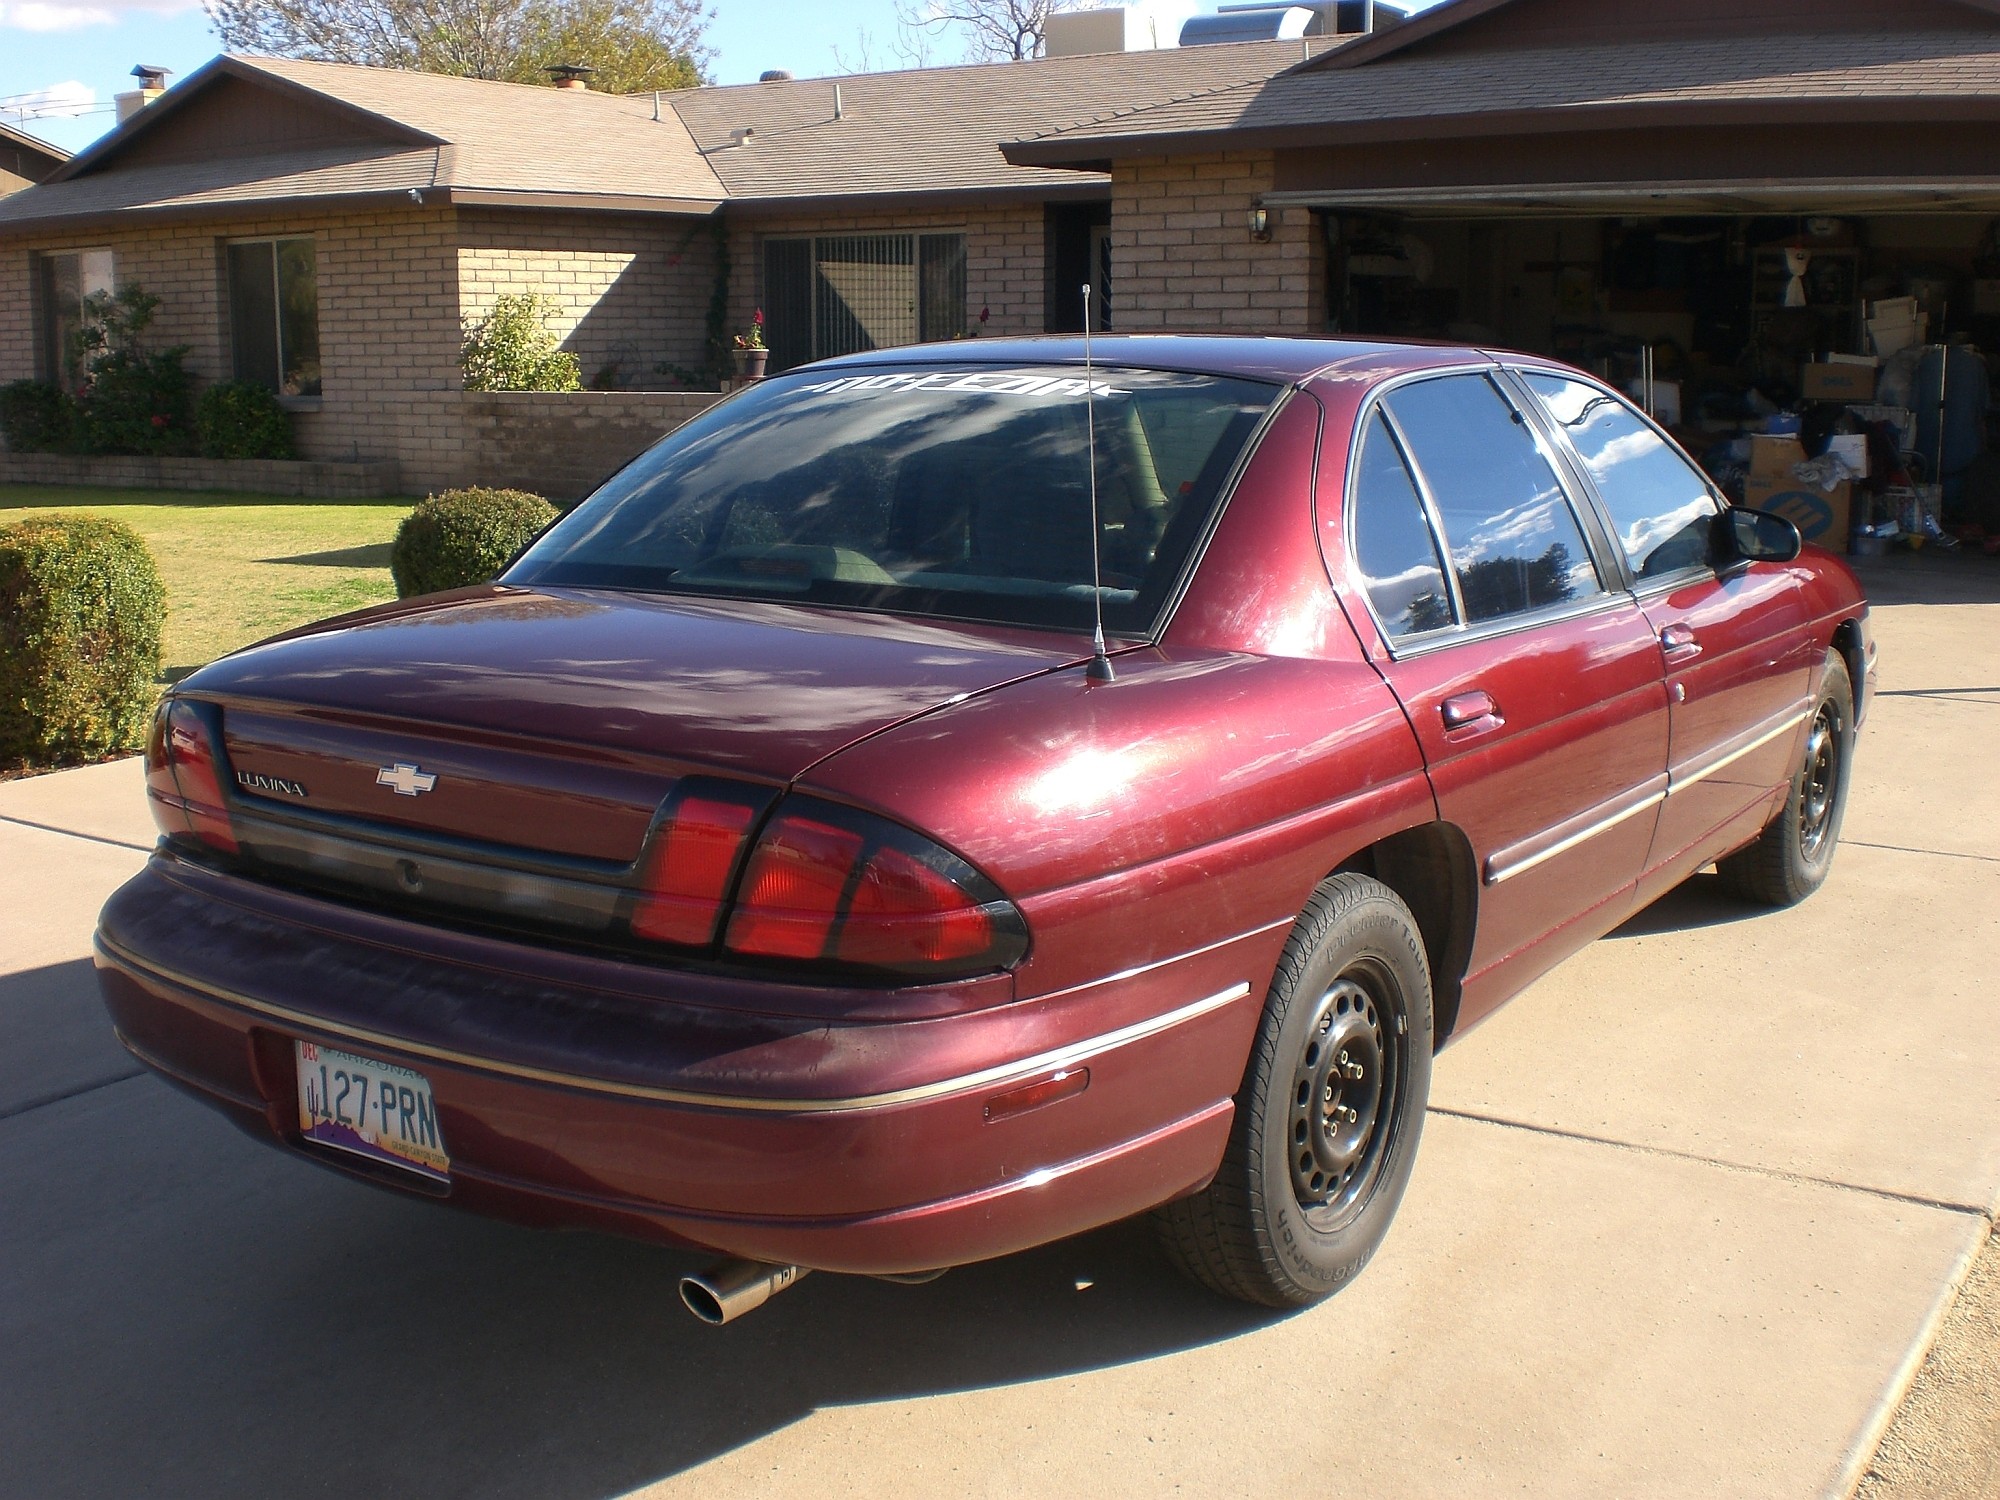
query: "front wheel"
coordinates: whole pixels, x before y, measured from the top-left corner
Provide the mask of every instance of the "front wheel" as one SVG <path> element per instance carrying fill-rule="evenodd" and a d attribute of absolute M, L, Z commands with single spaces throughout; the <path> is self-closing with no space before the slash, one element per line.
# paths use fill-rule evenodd
<path fill-rule="evenodd" d="M 1278 1308 L 1307 1306 L 1338 1290 L 1362 1270 L 1383 1241 L 1412 1172 L 1428 1093 L 1433 1045 L 1431 978 L 1421 938 L 1409 908 L 1390 888 L 1367 876 L 1340 873 L 1323 883 L 1306 905 L 1277 967 L 1242 1087 L 1224 1162 L 1206 1190 L 1155 1211 L 1155 1224 L 1169 1257 L 1188 1275 L 1223 1295 Z"/>
<path fill-rule="evenodd" d="M 1746 899 L 1770 906 L 1789 906 L 1804 900 L 1825 882 L 1833 861 L 1849 783 L 1854 733 L 1853 691 L 1845 662 L 1838 650 L 1829 650 L 1800 765 L 1796 768 L 1783 808 L 1752 844 L 1717 863 L 1725 887 Z"/>

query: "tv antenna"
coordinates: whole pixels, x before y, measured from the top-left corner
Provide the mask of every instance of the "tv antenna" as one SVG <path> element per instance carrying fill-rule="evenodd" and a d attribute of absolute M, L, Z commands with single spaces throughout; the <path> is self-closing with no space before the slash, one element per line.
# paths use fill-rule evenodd
<path fill-rule="evenodd" d="M 1091 336 L 1091 285 L 1087 282 L 1082 285 L 1090 511 L 1090 545 L 1092 568 L 1092 595 L 1094 612 L 1093 655 L 1086 669 L 1087 682 L 1106 683 L 1114 680 L 1114 671 L 1107 653 L 1103 622 L 1103 604 L 1101 574 L 1101 535 L 1099 521 L 1094 413 L 1095 391 Z"/>

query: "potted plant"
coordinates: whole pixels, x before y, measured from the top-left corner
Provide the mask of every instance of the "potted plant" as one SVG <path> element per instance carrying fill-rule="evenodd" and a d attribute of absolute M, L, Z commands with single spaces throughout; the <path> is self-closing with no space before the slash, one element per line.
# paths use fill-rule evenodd
<path fill-rule="evenodd" d="M 765 375 L 769 354 L 763 335 L 764 315 L 760 307 L 754 313 L 749 331 L 735 334 L 732 355 L 737 382 L 762 380 Z"/>

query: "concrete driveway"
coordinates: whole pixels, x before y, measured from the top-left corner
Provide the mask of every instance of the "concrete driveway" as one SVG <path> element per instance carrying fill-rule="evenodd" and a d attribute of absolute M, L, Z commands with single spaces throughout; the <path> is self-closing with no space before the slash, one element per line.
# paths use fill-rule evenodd
<path fill-rule="evenodd" d="M 375 1192 L 255 1145 L 133 1065 L 111 1039 L 86 961 L 93 912 L 151 844 L 134 762 L 0 785 L 0 1493 L 19 1495 L 667 1496 L 1337 1494 L 1380 1496 L 1817 1496 L 1851 1488 L 2000 1202 L 2000 565 L 1953 557 L 1891 560 L 1872 569 L 1886 689 L 1864 736 L 1841 859 L 1829 887 L 1796 911 L 1768 915 L 1731 904 L 1698 878 L 1565 966 L 1444 1055 L 1415 1184 L 1383 1254 L 1354 1288 L 1312 1312 L 1282 1317 L 1222 1303 L 1178 1281 L 1138 1229 L 1124 1226 L 913 1288 L 820 1276 L 726 1331 L 699 1326 L 678 1307 L 672 1280 L 692 1259 L 607 1239 L 517 1231 Z"/>

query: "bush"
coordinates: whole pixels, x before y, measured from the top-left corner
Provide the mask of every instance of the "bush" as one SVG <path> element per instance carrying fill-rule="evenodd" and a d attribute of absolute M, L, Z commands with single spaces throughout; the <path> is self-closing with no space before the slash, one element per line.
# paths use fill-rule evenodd
<path fill-rule="evenodd" d="M 517 490 L 472 488 L 444 492 L 421 501 L 401 524 L 392 549 L 391 568 L 399 598 L 491 581 L 533 536 L 560 513 L 543 498 Z"/>
<path fill-rule="evenodd" d="M 202 456 L 223 459 L 293 459 L 296 455 L 289 415 L 269 389 L 250 382 L 231 381 L 214 384 L 203 393 L 195 409 L 195 424 Z"/>
<path fill-rule="evenodd" d="M 161 300 L 130 283 L 113 294 L 95 293 L 83 299 L 83 320 L 71 340 L 71 352 L 88 372 L 77 400 L 79 446 L 90 454 L 182 455 L 193 450 L 190 410 L 192 377 L 184 367 L 187 346 L 149 352 L 143 339 Z"/>
<path fill-rule="evenodd" d="M 18 453 L 67 452 L 75 442 L 77 414 L 74 401 L 54 383 L 23 379 L 0 388 L 0 431 L 9 450 Z"/>
<path fill-rule="evenodd" d="M 140 538 L 121 522 L 85 515 L 36 516 L 0 529 L 0 764 L 64 764 L 143 747 L 160 672 L 165 592 L 155 565 Z"/>
<path fill-rule="evenodd" d="M 466 390 L 569 392 L 581 390 L 580 366 L 577 355 L 560 350 L 560 341 L 544 322 L 550 304 L 537 292 L 499 297 L 487 318 L 467 324 L 460 356 Z"/>

